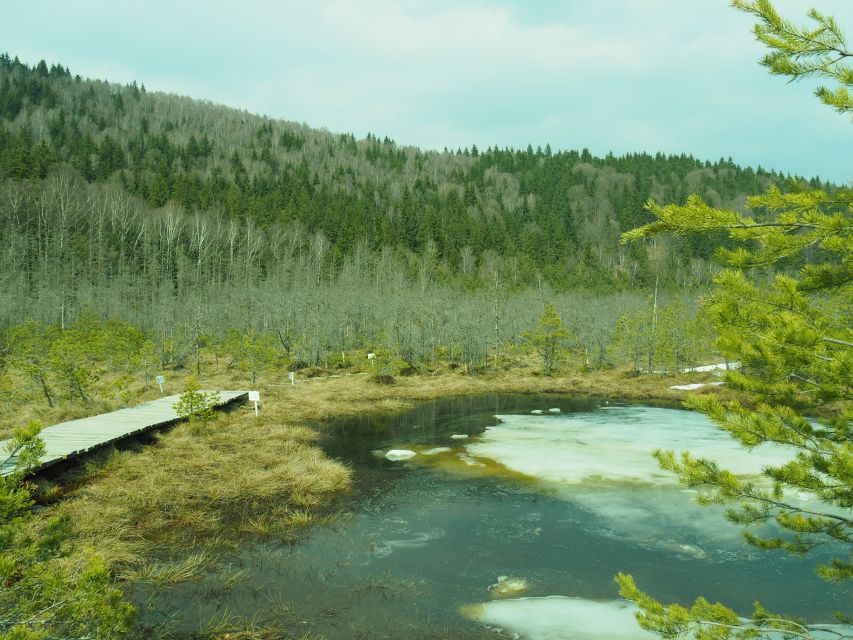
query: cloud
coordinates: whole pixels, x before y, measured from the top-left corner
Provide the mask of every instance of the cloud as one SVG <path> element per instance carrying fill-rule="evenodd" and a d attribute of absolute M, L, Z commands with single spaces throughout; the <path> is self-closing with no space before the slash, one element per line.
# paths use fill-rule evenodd
<path fill-rule="evenodd" d="M 312 3 L 244 1 L 114 3 L 100 0 L 70 3 L 33 0 L 7 8 L 0 36 L 13 54 L 57 59 L 81 74 L 127 82 L 134 77 L 154 89 L 187 94 L 274 116 L 363 135 L 370 131 L 429 148 L 487 145 L 588 147 L 596 153 L 635 151 L 688 152 L 703 158 L 733 157 L 738 161 L 810 175 L 817 173 L 842 181 L 850 180 L 849 150 L 853 132 L 849 121 L 819 104 L 810 93 L 811 84 L 789 86 L 754 63 L 763 52 L 749 31 L 753 20 L 716 0 L 576 0 L 568 4 L 539 0 L 497 2 L 436 0 L 316 0 Z M 809 7 L 810 0 L 777 0 L 779 11 L 798 20 Z M 820 8 L 850 24 L 849 0 L 823 0 Z"/>

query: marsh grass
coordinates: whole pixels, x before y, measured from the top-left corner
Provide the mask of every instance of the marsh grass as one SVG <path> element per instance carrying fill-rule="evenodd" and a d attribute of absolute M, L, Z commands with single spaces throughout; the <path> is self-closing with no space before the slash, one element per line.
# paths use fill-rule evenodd
<path fill-rule="evenodd" d="M 204 574 L 211 561 L 211 554 L 208 550 L 186 554 L 178 559 L 159 560 L 153 559 L 143 559 L 136 568 L 125 576 L 126 579 L 135 582 L 149 582 L 158 587 L 185 582 L 197 579 Z"/>
<path fill-rule="evenodd" d="M 329 459 L 317 445 L 319 435 L 310 425 L 319 421 L 403 411 L 422 401 L 443 397 L 499 392 L 530 393 L 574 393 L 626 399 L 678 399 L 682 395 L 667 388 L 674 383 L 707 379 L 694 374 L 671 380 L 654 376 L 630 378 L 620 371 L 574 372 L 548 377 L 537 374 L 534 365 L 471 376 L 446 366 L 414 375 L 397 377 L 393 385 L 378 384 L 367 375 L 338 373 L 338 377 L 301 379 L 291 388 L 286 370 L 272 376 L 259 386 L 263 402 L 260 418 L 246 404 L 220 414 L 201 432 L 186 422 L 146 437 L 145 443 L 100 452 L 58 478 L 41 481 L 39 500 L 45 506 L 36 522 L 45 522 L 51 515 L 67 514 L 75 525 L 68 562 L 92 555 L 102 558 L 130 590 L 135 582 L 164 586 L 192 580 L 216 572 L 217 589 L 228 590 L 245 577 L 244 569 L 224 569 L 219 565 L 222 554 L 236 550 L 247 539 L 268 539 L 272 545 L 295 541 L 313 525 L 334 523 L 335 501 L 351 487 L 351 471 L 339 461 Z M 257 621 L 238 620 L 223 611 L 207 628 L 198 630 L 203 637 L 224 639 L 279 637 Z M 246 386 L 225 370 L 199 380 L 204 388 L 239 389 Z M 177 372 L 170 378 L 171 391 L 180 390 L 186 372 Z M 150 389 L 138 397 L 142 400 L 160 395 Z M 42 422 L 49 425 L 58 413 L 49 412 Z M 159 630 L 156 637 L 170 637 L 166 628 Z"/>

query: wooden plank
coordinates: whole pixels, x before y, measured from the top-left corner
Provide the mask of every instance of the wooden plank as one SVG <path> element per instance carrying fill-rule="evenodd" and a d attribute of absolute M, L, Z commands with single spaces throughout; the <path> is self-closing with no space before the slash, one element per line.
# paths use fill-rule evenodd
<path fill-rule="evenodd" d="M 41 469 L 78 455 L 89 452 L 131 436 L 167 426 L 180 420 L 173 407 L 179 400 L 180 395 L 172 395 L 154 400 L 129 408 L 54 425 L 43 429 L 39 435 L 45 444 L 46 451 L 37 469 Z M 245 401 L 248 395 L 247 391 L 219 391 L 218 409 L 234 402 Z M 0 463 L 0 476 L 10 475 L 15 469 L 15 458 Z M 5 457 L 8 440 L 0 441 L 0 458 Z"/>

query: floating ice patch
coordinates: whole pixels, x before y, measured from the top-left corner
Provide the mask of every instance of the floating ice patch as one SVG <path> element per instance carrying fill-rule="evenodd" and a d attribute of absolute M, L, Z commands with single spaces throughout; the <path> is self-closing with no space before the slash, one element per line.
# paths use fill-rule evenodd
<path fill-rule="evenodd" d="M 374 550 L 374 555 L 378 557 L 386 557 L 392 554 L 394 550 L 401 549 L 411 549 L 424 548 L 431 541 L 443 538 L 446 534 L 445 530 L 438 528 L 434 528 L 429 531 L 416 535 L 412 538 L 406 539 L 400 539 L 384 540 L 378 543 Z"/>
<path fill-rule="evenodd" d="M 706 552 L 700 548 L 693 545 L 685 544 L 681 544 L 677 549 L 687 555 L 689 555 L 699 559 L 705 559 L 707 556 Z"/>
<path fill-rule="evenodd" d="M 496 584 L 490 586 L 489 591 L 495 597 L 502 597 L 512 595 L 516 595 L 528 589 L 530 585 L 526 579 L 507 576 L 498 576 Z"/>
<path fill-rule="evenodd" d="M 533 410 L 529 413 L 536 415 L 540 415 L 544 412 L 542 410 L 536 409 L 537 410 Z"/>
<path fill-rule="evenodd" d="M 561 409 L 559 408 L 551 408 L 547 411 L 552 414 L 559 414 L 561 413 Z"/>
<path fill-rule="evenodd" d="M 448 447 L 438 446 L 440 447 L 435 447 L 419 452 L 423 455 L 434 455 L 442 453 L 450 452 L 452 448 Z"/>
<path fill-rule="evenodd" d="M 402 449 L 393 449 L 387 452 L 385 456 L 388 460 L 397 461 L 409 459 L 414 457 L 417 455 L 414 451 Z"/>
<path fill-rule="evenodd" d="M 497 627 L 526 640 L 652 640 L 658 637 L 640 628 L 634 616 L 637 609 L 632 603 L 622 600 L 602 601 L 556 596 L 535 598 L 504 599 L 461 608 L 463 614 L 486 625 Z"/>
<path fill-rule="evenodd" d="M 451 439 L 458 439 L 456 440 L 468 439 L 469 436 L 466 434 L 454 434 L 450 435 Z"/>

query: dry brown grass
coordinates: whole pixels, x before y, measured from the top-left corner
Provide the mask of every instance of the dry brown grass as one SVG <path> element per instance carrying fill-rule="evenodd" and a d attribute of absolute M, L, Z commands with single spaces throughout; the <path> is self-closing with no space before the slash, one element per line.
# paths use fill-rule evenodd
<path fill-rule="evenodd" d="M 406 377 L 398 376 L 392 385 L 378 384 L 365 375 L 353 375 L 315 380 L 302 380 L 295 387 L 267 384 L 263 394 L 268 400 L 264 407 L 266 415 L 273 414 L 299 421 L 324 420 L 357 415 L 384 413 L 406 409 L 418 402 L 442 397 L 491 393 L 570 393 L 608 398 L 678 400 L 684 397 L 685 393 L 668 389 L 670 385 L 686 381 L 694 382 L 703 379 L 697 375 L 668 378 L 657 376 L 630 377 L 623 371 L 576 372 L 550 377 L 538 375 L 533 369 L 520 368 L 474 376 L 457 371 L 444 370 L 439 373 Z"/>
<path fill-rule="evenodd" d="M 106 461 L 69 475 L 57 485 L 46 486 L 44 515 L 68 514 L 74 522 L 73 559 L 86 555 L 99 555 L 120 575 L 129 580 L 147 579 L 157 582 L 187 579 L 202 569 L 196 560 L 215 556 L 204 551 L 236 545 L 241 537 L 277 537 L 285 541 L 294 539 L 302 529 L 327 516 L 336 497 L 350 487 L 350 469 L 328 457 L 315 445 L 318 434 L 308 426 L 312 421 L 400 411 L 420 401 L 442 397 L 497 392 L 538 393 L 574 393 L 626 399 L 678 399 L 684 394 L 667 389 L 676 381 L 657 377 L 630 378 L 618 371 L 567 374 L 554 377 L 542 377 L 530 367 L 474 376 L 450 370 L 397 378 L 393 385 L 376 384 L 367 374 L 299 381 L 291 388 L 284 371 L 260 385 L 263 403 L 259 419 L 248 404 L 222 415 L 207 432 L 194 435 L 185 423 L 157 437 L 154 444 L 104 457 Z M 206 388 L 239 389 L 247 386 L 225 370 L 200 379 Z M 161 560 L 180 549 L 201 553 L 190 567 Z M 172 392 L 178 391 L 187 372 L 170 375 Z M 149 389 L 139 399 L 158 395 Z"/>

